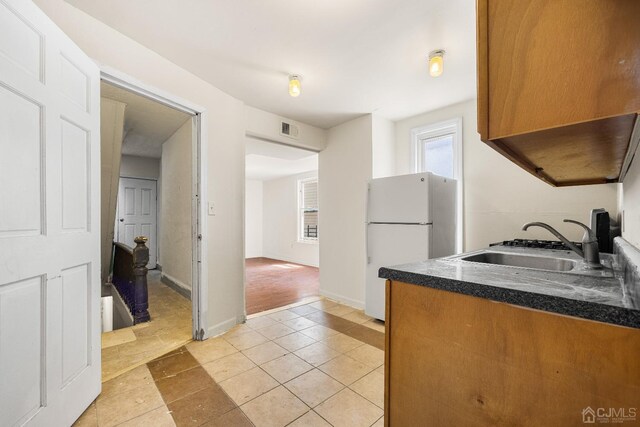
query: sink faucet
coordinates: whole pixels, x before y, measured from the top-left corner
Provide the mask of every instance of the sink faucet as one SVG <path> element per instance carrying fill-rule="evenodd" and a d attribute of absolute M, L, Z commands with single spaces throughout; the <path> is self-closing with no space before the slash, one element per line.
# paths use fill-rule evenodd
<path fill-rule="evenodd" d="M 564 222 L 571 223 L 581 226 L 585 231 L 582 240 L 582 249 L 579 248 L 571 242 L 555 229 L 546 223 L 538 222 L 531 222 L 523 225 L 522 230 L 525 231 L 532 226 L 537 226 L 547 230 L 553 234 L 561 241 L 581 257 L 582 257 L 588 268 L 597 269 L 602 268 L 602 264 L 600 262 L 598 242 L 594 232 L 586 225 L 574 220 L 564 219 Z"/>

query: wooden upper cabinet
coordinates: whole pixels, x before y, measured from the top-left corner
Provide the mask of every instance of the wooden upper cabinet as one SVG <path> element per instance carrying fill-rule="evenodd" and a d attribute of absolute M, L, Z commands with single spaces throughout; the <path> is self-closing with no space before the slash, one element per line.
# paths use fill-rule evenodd
<path fill-rule="evenodd" d="M 618 182 L 640 108 L 640 0 L 477 0 L 478 106 L 478 130 L 483 141 L 528 171 L 552 185 L 561 186 Z"/>

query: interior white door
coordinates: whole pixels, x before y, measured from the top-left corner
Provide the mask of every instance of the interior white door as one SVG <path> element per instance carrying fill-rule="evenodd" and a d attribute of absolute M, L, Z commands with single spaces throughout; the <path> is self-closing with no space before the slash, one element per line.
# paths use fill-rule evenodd
<path fill-rule="evenodd" d="M 148 238 L 147 245 L 149 249 L 149 261 L 147 268 L 151 269 L 156 268 L 157 256 L 157 218 L 156 181 L 152 180 L 132 178 L 120 178 L 118 197 L 117 241 L 131 247 L 135 247 L 134 238 L 141 235 Z"/>
<path fill-rule="evenodd" d="M 33 2 L 22 0 L 0 0 L 0 392 L 0 426 L 24 425 L 69 426 L 98 395 L 101 389 L 100 324 L 100 139 L 99 69 Z"/>
<path fill-rule="evenodd" d="M 365 300 L 365 314 L 380 320 L 385 320 L 385 279 L 378 278 L 378 272 L 381 267 L 387 267 L 429 259 L 432 234 L 432 225 L 367 224 L 367 258 Z"/>

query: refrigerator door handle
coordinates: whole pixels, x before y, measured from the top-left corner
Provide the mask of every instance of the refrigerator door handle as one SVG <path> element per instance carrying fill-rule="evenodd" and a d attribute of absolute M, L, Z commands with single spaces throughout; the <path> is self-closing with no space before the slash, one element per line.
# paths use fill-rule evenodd
<path fill-rule="evenodd" d="M 367 183 L 366 200 L 365 199 L 366 207 L 366 213 L 367 217 L 365 223 L 366 228 L 365 229 L 365 253 L 367 266 L 372 262 L 369 255 L 369 240 L 368 236 L 369 232 L 369 218 L 368 220 L 369 212 L 369 201 L 371 185 L 370 183 Z"/>
<path fill-rule="evenodd" d="M 366 262 L 368 266 L 371 262 L 371 260 L 369 254 L 369 228 L 370 224 L 368 222 L 364 224 L 366 225 L 365 233 L 365 248 Z"/>

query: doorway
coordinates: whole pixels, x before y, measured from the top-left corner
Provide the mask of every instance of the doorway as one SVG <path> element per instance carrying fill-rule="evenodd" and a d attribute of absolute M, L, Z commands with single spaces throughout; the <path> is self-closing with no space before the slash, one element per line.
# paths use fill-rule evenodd
<path fill-rule="evenodd" d="M 318 198 L 318 155 L 314 152 L 249 137 L 245 141 L 246 152 L 245 213 L 245 304 L 248 316 L 319 296 L 319 248 L 321 237 L 318 220 L 321 213 Z"/>
<path fill-rule="evenodd" d="M 197 144 L 198 116 L 177 109 L 109 81 L 103 81 L 101 85 L 102 181 L 102 205 L 103 277 L 103 298 L 113 303 L 112 330 L 108 321 L 103 321 L 102 350 L 102 378 L 103 382 L 180 347 L 193 338 L 197 319 L 192 314 L 198 312 L 195 297 L 197 272 L 192 269 L 196 261 L 198 242 L 194 237 L 198 216 L 194 214 L 196 191 L 193 182 L 199 162 L 193 152 Z M 129 296 L 116 279 L 117 263 L 126 256 L 118 258 L 118 253 L 131 252 L 139 240 L 137 236 L 145 236 L 149 254 L 147 282 L 149 321 L 136 321 Z"/>

